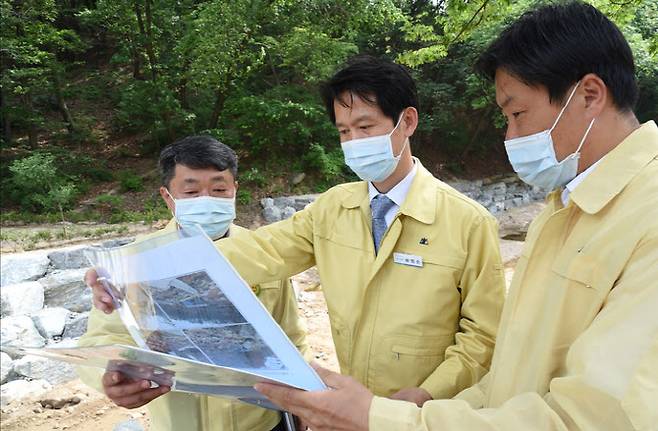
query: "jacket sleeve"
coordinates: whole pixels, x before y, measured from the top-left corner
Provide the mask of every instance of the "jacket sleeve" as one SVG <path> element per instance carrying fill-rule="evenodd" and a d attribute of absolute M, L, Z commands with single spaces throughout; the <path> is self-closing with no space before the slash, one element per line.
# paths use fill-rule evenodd
<path fill-rule="evenodd" d="M 307 330 L 303 320 L 299 317 L 298 310 L 298 305 L 293 287 L 290 279 L 280 280 L 280 296 L 272 311 L 272 315 L 279 324 L 288 337 L 293 343 L 308 362 L 312 359 L 312 353 L 307 342 Z"/>
<path fill-rule="evenodd" d="M 116 344 L 135 345 L 134 341 L 122 322 L 117 311 L 107 315 L 93 307 L 89 315 L 88 326 L 86 333 L 79 339 L 78 346 L 85 347 Z M 76 371 L 83 382 L 101 392 L 103 392 L 101 380 L 104 371 L 97 368 L 87 367 L 77 367 Z"/>
<path fill-rule="evenodd" d="M 290 218 L 235 237 L 231 237 L 215 242 L 216 246 L 229 261 L 248 284 L 253 286 L 267 282 L 284 279 L 303 271 L 316 264 L 313 249 L 313 209 L 318 203 L 314 202 L 305 209 L 296 213 Z"/>
<path fill-rule="evenodd" d="M 658 236 L 654 236 L 637 247 L 603 307 L 590 326 L 575 341 L 568 351 L 565 375 L 552 379 L 548 394 L 525 393 L 515 396 L 497 408 L 474 409 L 465 400 L 439 400 L 426 402 L 421 410 L 413 404 L 375 397 L 370 409 L 370 430 L 432 430 L 451 431 L 455 430 L 490 431 L 504 429 L 544 431 L 563 430 L 586 430 L 609 431 L 639 430 L 646 431 L 655 430 L 658 423 L 658 356 L 658 283 Z"/>
<path fill-rule="evenodd" d="M 445 359 L 427 379 L 419 386 L 428 391 L 434 399 L 451 398 L 464 389 L 478 382 L 487 372 L 490 365 L 495 342 L 496 333 L 505 296 L 505 283 L 499 248 L 497 221 L 491 217 L 482 217 L 478 223 L 474 223 L 468 238 L 467 256 L 459 287 L 461 294 L 461 308 L 459 322 L 459 329 L 455 336 L 455 343 L 446 349 Z"/>

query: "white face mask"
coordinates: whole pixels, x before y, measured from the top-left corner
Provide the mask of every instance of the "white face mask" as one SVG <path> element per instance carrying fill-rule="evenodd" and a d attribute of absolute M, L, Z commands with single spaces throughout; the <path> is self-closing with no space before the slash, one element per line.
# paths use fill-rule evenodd
<path fill-rule="evenodd" d="M 395 169 L 406 147 L 408 140 L 406 140 L 404 146 L 399 155 L 395 156 L 393 153 L 391 136 L 401 122 L 403 115 L 401 115 L 394 129 L 388 134 L 350 140 L 342 143 L 341 146 L 344 153 L 345 162 L 355 174 L 364 181 L 379 182 L 383 181 L 391 175 Z"/>
<path fill-rule="evenodd" d="M 575 86 L 551 128 L 538 133 L 505 141 L 505 148 L 513 168 L 520 178 L 528 184 L 547 190 L 552 190 L 559 187 L 563 187 L 577 175 L 578 163 L 581 149 L 595 120 L 591 121 L 576 151 L 566 157 L 561 161 L 557 161 L 551 134 L 576 91 L 580 81 Z"/>
<path fill-rule="evenodd" d="M 167 192 L 175 204 L 175 217 L 180 228 L 189 228 L 193 226 L 200 226 L 211 239 L 215 240 L 224 236 L 227 232 L 236 215 L 234 198 L 222 198 L 207 196 L 203 196 L 181 199 L 176 199 L 167 191 Z"/>

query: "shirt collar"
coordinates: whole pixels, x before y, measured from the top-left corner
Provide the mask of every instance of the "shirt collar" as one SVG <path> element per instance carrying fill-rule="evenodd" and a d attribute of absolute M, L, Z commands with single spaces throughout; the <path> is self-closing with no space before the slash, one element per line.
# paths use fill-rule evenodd
<path fill-rule="evenodd" d="M 608 203 L 622 191 L 643 168 L 653 160 L 658 158 L 658 127 L 654 121 L 648 121 L 634 131 L 616 147 L 606 155 L 596 169 L 591 171 L 582 181 L 579 186 L 572 191 L 570 197 L 573 202 L 585 212 L 589 214 L 595 214 L 605 207 Z"/>
<path fill-rule="evenodd" d="M 400 208 L 399 213 L 409 216 L 425 224 L 431 224 L 435 222 L 437 207 L 437 199 L 436 186 L 428 187 L 428 184 L 432 184 L 439 181 L 426 169 L 418 159 L 414 157 L 415 173 L 405 199 Z M 370 201 L 369 196 L 368 183 L 361 181 L 358 186 L 351 190 L 344 189 L 346 193 L 342 199 L 342 205 L 346 208 L 352 208 L 361 207 L 370 211 L 369 206 Z"/>
<path fill-rule="evenodd" d="M 564 207 L 567 205 L 570 195 L 574 190 L 596 167 L 603 159 L 603 157 L 589 167 L 584 171 L 579 174 L 566 185 L 562 191 L 561 198 Z"/>
<path fill-rule="evenodd" d="M 418 167 L 414 159 L 414 165 L 408 174 L 390 190 L 384 194 L 400 208 L 405 200 L 417 171 Z M 370 202 L 380 193 L 371 182 L 368 182 L 368 189 Z"/>

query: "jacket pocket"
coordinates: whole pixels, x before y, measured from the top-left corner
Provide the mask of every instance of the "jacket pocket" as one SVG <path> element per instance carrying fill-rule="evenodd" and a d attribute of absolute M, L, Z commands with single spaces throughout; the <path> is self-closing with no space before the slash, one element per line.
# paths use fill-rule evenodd
<path fill-rule="evenodd" d="M 569 285 L 583 287 L 589 289 L 594 289 L 602 294 L 607 294 L 613 286 L 616 276 L 612 274 L 608 267 L 593 256 L 588 254 L 576 253 L 572 254 L 562 254 L 555 260 L 552 266 L 552 271 L 561 277 L 567 280 Z"/>
<path fill-rule="evenodd" d="M 380 342 L 376 343 L 375 355 L 371 359 L 371 365 L 368 375 L 368 382 L 371 389 L 375 394 L 382 396 L 389 396 L 404 388 L 420 386 L 434 371 L 443 361 L 446 348 L 454 343 L 454 335 L 434 336 L 418 336 L 403 335 L 386 337 Z"/>
<path fill-rule="evenodd" d="M 550 333 L 545 334 L 556 349 L 570 346 L 579 334 L 583 332 L 591 323 L 601 309 L 610 290 L 614 284 L 615 278 L 606 266 L 600 264 L 594 256 L 571 253 L 559 256 L 552 264 L 552 276 L 547 277 L 545 281 L 548 287 L 544 301 L 547 308 L 554 315 L 563 317 L 555 323 Z"/>

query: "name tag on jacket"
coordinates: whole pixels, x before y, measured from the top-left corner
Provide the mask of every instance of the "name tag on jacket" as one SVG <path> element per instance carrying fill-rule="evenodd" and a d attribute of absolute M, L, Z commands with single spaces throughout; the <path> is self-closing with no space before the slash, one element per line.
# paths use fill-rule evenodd
<path fill-rule="evenodd" d="M 395 263 L 405 265 L 417 267 L 423 267 L 423 260 L 421 256 L 414 255 L 403 253 L 397 253 L 397 252 L 393 254 L 393 258 Z"/>

